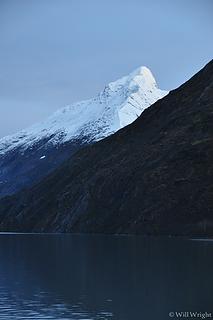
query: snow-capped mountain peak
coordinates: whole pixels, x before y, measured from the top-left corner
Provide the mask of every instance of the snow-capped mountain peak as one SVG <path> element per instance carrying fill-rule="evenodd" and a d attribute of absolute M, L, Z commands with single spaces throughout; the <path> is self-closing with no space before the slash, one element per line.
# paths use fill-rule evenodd
<path fill-rule="evenodd" d="M 0 155 L 17 147 L 24 150 L 32 146 L 43 139 L 48 140 L 47 145 L 55 145 L 78 139 L 89 142 L 99 140 L 113 133 L 134 121 L 142 112 L 146 108 L 167 94 L 168 92 L 159 89 L 151 72 L 148 68 L 143 66 L 138 68 L 127 76 L 125 76 L 116 81 L 110 83 L 105 87 L 103 91 L 94 98 L 79 102 L 58 110 L 54 114 L 44 121 L 34 125 L 13 135 L 0 139 Z"/>
<path fill-rule="evenodd" d="M 138 68 L 128 75 L 121 78 L 108 84 L 103 92 L 108 91 L 106 90 L 111 91 L 112 94 L 118 94 L 116 93 L 120 91 L 118 90 L 126 91 L 126 95 L 127 95 L 131 92 L 137 91 L 141 88 L 144 90 L 148 88 L 156 88 L 157 86 L 156 82 L 151 72 L 148 68 L 143 66 Z"/>
<path fill-rule="evenodd" d="M 152 73 L 147 67 L 143 66 L 142 66 L 138 68 L 131 73 L 129 73 L 131 74 L 127 77 L 133 81 L 137 82 L 140 86 L 151 86 L 155 87 L 157 86 L 156 81 Z"/>

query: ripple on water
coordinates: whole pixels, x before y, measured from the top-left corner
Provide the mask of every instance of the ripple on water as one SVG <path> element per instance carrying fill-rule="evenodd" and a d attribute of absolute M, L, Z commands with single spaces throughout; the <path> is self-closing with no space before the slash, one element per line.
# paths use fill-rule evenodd
<path fill-rule="evenodd" d="M 96 313 L 85 310 L 82 302 L 77 303 L 79 304 L 67 305 L 59 300 L 54 303 L 49 304 L 44 302 L 49 300 L 48 293 L 42 292 L 41 296 L 38 293 L 34 295 L 34 300 L 24 300 L 20 297 L 14 296 L 11 294 L 7 294 L 7 288 L 0 288 L 0 320 L 21 320 L 25 319 L 29 320 L 32 319 L 41 320 L 39 319 L 45 320 L 49 319 L 54 320 L 58 319 L 63 320 L 103 320 L 112 319 L 113 315 L 111 312 L 103 311 Z"/>

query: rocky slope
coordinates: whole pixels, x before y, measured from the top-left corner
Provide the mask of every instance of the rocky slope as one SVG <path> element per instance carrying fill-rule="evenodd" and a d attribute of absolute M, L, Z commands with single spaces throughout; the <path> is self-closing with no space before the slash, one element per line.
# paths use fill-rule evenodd
<path fill-rule="evenodd" d="M 147 67 L 140 67 L 129 75 L 107 85 L 102 92 L 92 99 L 76 103 L 72 105 L 59 110 L 46 120 L 11 136 L 8 136 L 0 140 L 0 197 L 17 191 L 38 181 L 60 165 L 66 159 L 77 150 L 86 144 L 90 144 L 95 141 L 100 140 L 132 122 L 140 115 L 142 111 L 153 103 L 167 94 L 168 92 L 159 89 L 151 72 Z"/>
<path fill-rule="evenodd" d="M 11 197 L 4 198 L 0 202 L 0 231 L 88 232 L 117 233 L 213 235 L 213 125 L 213 60 L 207 66 L 183 85 L 145 110 L 141 116 L 133 123 L 107 138 L 80 150 L 75 155 L 56 171 L 34 187 Z"/>

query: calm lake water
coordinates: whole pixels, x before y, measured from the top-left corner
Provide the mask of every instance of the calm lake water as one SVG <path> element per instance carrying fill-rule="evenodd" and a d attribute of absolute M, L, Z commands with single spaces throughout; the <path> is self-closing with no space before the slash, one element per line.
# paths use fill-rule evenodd
<path fill-rule="evenodd" d="M 81 320 L 98 319 L 135 320 L 161 320 L 169 319 L 169 312 L 176 311 L 213 311 L 213 241 L 195 241 L 180 239 L 121 236 L 56 235 L 0 234 L 0 319 L 18 320 L 23 319 L 77 319 Z"/>

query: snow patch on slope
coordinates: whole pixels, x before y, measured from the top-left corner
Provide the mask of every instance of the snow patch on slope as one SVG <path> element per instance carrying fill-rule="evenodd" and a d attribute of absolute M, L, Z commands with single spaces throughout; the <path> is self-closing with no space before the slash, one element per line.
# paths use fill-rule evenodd
<path fill-rule="evenodd" d="M 0 154 L 3 154 L 14 149 L 19 148 L 23 151 L 27 149 L 35 147 L 36 143 L 44 139 L 46 140 L 47 148 L 49 143 L 55 145 L 64 143 L 73 140 L 80 139 L 87 142 L 99 140 L 113 133 L 132 122 L 148 107 L 159 99 L 165 96 L 168 92 L 159 89 L 151 72 L 147 67 L 140 67 L 128 75 L 116 81 L 110 83 L 105 87 L 103 91 L 94 98 L 76 103 L 61 109 L 57 111 L 47 119 L 13 135 L 5 137 L 0 140 Z"/>

